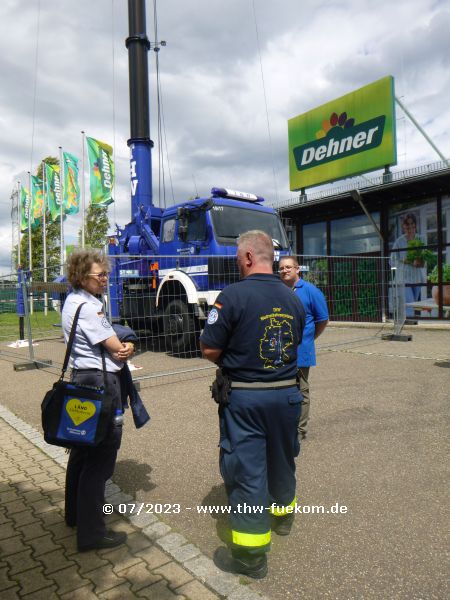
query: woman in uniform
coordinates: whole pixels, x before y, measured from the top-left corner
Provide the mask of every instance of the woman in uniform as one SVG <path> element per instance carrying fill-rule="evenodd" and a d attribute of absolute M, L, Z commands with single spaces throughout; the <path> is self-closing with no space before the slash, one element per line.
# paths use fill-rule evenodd
<path fill-rule="evenodd" d="M 121 343 L 105 315 L 101 298 L 106 289 L 109 272 L 108 258 L 96 249 L 74 251 L 69 257 L 67 264 L 67 278 L 73 290 L 67 297 L 62 312 L 62 325 L 65 339 L 67 343 L 76 309 L 82 304 L 69 363 L 72 368 L 72 381 L 78 384 L 100 387 L 106 384 L 105 393 L 109 395 L 112 401 L 111 425 L 105 440 L 95 448 L 71 448 L 66 475 L 65 508 L 65 519 L 68 526 L 77 528 L 77 538 L 78 550 L 82 552 L 90 550 L 115 547 L 125 542 L 127 534 L 106 529 L 103 512 L 105 483 L 113 474 L 122 434 L 121 414 L 123 414 L 121 397 L 120 372 L 126 362 L 134 353 L 133 343 Z M 117 412 L 119 418 L 113 419 Z"/>

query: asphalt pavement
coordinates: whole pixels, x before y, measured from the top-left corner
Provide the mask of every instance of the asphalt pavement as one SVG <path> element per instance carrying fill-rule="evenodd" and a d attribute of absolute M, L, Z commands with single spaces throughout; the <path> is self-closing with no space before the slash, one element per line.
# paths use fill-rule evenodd
<path fill-rule="evenodd" d="M 274 536 L 267 579 L 242 585 L 240 593 L 259 594 L 274 600 L 323 598 L 339 600 L 382 599 L 434 600 L 448 597 L 448 570 L 446 537 L 448 503 L 446 495 L 448 401 L 449 397 L 450 331 L 415 331 L 411 342 L 385 342 L 375 339 L 326 348 L 319 355 L 319 366 L 311 370 L 312 413 L 309 433 L 297 461 L 298 477 L 297 495 L 304 514 L 298 514 L 291 535 L 285 538 Z M 227 527 L 223 515 L 203 513 L 198 507 L 226 506 L 226 497 L 218 469 L 218 430 L 216 406 L 209 396 L 210 374 L 202 372 L 171 384 L 143 386 L 141 394 L 152 417 L 150 425 L 135 431 L 130 414 L 126 419 L 126 428 L 114 478 L 124 496 L 122 504 L 134 503 L 157 515 L 158 522 L 199 550 L 202 560 L 210 561 Z M 55 378 L 54 372 L 36 371 L 14 372 L 11 361 L 0 360 L 1 404 L 39 431 L 40 424 L 40 400 Z M 134 360 L 150 375 L 154 358 L 149 351 Z M 208 582 L 203 572 L 190 574 L 200 586 Z M 337 332 L 328 330 L 321 342 L 332 341 Z M 221 593 L 206 585 L 208 593 Z M 222 588 L 223 596 L 230 592 Z"/>

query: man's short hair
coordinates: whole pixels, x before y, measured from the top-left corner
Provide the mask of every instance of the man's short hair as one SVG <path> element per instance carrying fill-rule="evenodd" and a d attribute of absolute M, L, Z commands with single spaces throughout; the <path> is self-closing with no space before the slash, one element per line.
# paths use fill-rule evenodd
<path fill-rule="evenodd" d="M 280 266 L 281 264 L 281 262 L 287 260 L 291 260 L 293 263 L 294 267 L 299 267 L 299 263 L 296 257 L 294 256 L 281 256 L 279 262 Z"/>
<path fill-rule="evenodd" d="M 251 247 L 257 261 L 267 262 L 271 264 L 274 262 L 274 251 L 272 238 L 266 233 L 260 230 L 251 230 L 240 235 L 237 241 L 238 248 L 243 247 Z"/>

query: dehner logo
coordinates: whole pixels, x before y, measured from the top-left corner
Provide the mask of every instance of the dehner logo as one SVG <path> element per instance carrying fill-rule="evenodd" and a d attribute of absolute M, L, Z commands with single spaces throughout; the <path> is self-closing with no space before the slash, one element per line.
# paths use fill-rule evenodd
<path fill-rule="evenodd" d="M 323 121 L 321 130 L 316 133 L 317 141 L 313 141 L 294 148 L 293 152 L 297 168 L 300 171 L 308 169 L 335 160 L 375 148 L 381 144 L 386 117 L 382 115 L 355 126 L 353 118 L 347 119 L 347 113 L 343 112 L 339 116 L 334 112 L 328 121 Z"/>

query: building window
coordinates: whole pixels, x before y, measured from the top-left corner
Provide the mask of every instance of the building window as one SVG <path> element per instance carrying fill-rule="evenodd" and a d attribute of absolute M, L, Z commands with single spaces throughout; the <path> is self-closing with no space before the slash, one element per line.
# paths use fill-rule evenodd
<path fill-rule="evenodd" d="M 321 222 L 319 223 L 308 224 L 303 226 L 303 255 L 327 255 L 326 244 L 326 222 Z"/>
<path fill-rule="evenodd" d="M 365 214 L 353 217 L 338 219 L 331 221 L 331 255 L 338 256 L 345 256 L 353 254 L 361 254 L 377 252 L 381 251 L 381 242 L 379 237 L 372 224 Z M 380 220 L 380 212 L 370 214 L 379 228 Z"/>

